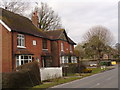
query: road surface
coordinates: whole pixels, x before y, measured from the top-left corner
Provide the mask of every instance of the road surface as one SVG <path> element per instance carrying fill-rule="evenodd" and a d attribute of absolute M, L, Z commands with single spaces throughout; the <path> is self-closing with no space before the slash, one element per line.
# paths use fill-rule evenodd
<path fill-rule="evenodd" d="M 116 65 L 116 68 L 111 70 L 107 71 L 97 74 L 87 77 L 86 77 L 82 79 L 77 80 L 67 83 L 59 85 L 52 87 L 53 88 L 118 88 L 118 68 Z"/>

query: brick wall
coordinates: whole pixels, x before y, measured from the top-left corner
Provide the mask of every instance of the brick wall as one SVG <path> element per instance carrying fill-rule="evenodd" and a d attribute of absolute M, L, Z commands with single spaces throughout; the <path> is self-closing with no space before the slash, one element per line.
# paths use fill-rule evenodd
<path fill-rule="evenodd" d="M 1 32 L 2 31 L 2 33 L 1 33 L 0 34 L 2 34 L 2 48 L 1 47 L 2 51 L 2 72 L 11 72 L 12 70 L 12 44 L 11 46 L 12 42 L 11 40 L 12 36 L 11 38 L 12 34 L 12 33 L 8 31 L 5 27 L 0 24 L 0 25 L 2 28 Z"/>
<path fill-rule="evenodd" d="M 60 66 L 60 57 L 61 47 L 61 43 L 64 43 L 64 52 L 68 54 L 70 53 L 70 44 L 67 42 L 60 40 L 56 41 L 51 41 L 51 46 L 52 60 L 53 60 L 52 63 L 53 65 L 51 66 Z M 72 45 L 72 48 L 74 54 L 74 45 Z"/>
<path fill-rule="evenodd" d="M 64 52 L 69 53 L 70 53 L 70 45 L 72 44 L 70 44 L 67 42 L 60 40 L 58 41 L 59 49 L 59 54 L 61 51 L 61 43 L 65 44 L 64 45 Z M 72 45 L 72 51 L 73 53 L 74 51 L 74 45 Z"/>
<path fill-rule="evenodd" d="M 34 56 L 33 54 L 34 60 L 39 59 L 40 61 L 40 66 L 42 66 L 41 62 L 42 63 L 41 57 L 42 49 L 42 38 L 37 37 L 25 34 L 24 33 L 25 37 L 25 46 L 27 50 L 34 54 Z M 20 34 L 16 32 L 14 32 L 14 37 L 13 35 L 14 39 L 14 54 L 18 48 L 17 47 L 17 34 Z M 50 42 L 51 41 L 47 40 L 47 45 L 48 51 L 50 54 L 51 51 Z M 14 57 L 14 69 L 16 67 L 16 63 L 15 56 Z M 33 40 L 36 40 L 36 45 L 33 45 Z M 19 47 L 19 49 L 20 49 L 20 48 Z"/>

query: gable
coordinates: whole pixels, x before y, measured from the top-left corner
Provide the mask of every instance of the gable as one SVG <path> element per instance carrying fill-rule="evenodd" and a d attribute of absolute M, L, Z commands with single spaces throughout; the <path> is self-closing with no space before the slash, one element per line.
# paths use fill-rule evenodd
<path fill-rule="evenodd" d="M 59 38 L 59 39 L 67 41 L 67 37 L 66 37 L 65 33 L 61 33 L 60 37 Z"/>
<path fill-rule="evenodd" d="M 0 19 L 0 24 L 1 24 L 9 31 L 11 31 L 11 29 L 1 20 Z"/>
<path fill-rule="evenodd" d="M 2 14 L 0 14 L 0 22 L 7 30 L 17 32 L 23 33 L 36 36 L 39 37 L 48 38 L 46 34 L 38 28 L 35 26 L 34 25 L 31 20 L 30 20 L 27 18 L 23 16 L 21 16 L 18 14 L 16 14 L 7 10 L 0 8 L 0 11 L 2 11 Z"/>

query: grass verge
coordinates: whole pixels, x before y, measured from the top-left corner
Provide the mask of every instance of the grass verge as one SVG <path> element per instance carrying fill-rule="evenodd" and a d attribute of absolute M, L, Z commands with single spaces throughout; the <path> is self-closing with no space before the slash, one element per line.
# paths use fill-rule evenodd
<path fill-rule="evenodd" d="M 92 73 L 88 73 L 74 74 L 75 75 L 72 74 L 67 77 L 64 77 L 50 80 L 49 82 L 43 82 L 43 84 L 32 87 L 33 88 L 47 88 L 57 85 L 69 82 L 75 80 L 80 79 L 85 77 L 90 76 L 94 74 L 96 74 L 106 70 L 108 70 L 108 68 L 107 68 L 104 70 L 100 68 L 92 68 Z M 72 76 L 73 76 L 73 77 L 72 78 Z M 30 90 L 30 89 L 29 88 L 29 90 Z"/>

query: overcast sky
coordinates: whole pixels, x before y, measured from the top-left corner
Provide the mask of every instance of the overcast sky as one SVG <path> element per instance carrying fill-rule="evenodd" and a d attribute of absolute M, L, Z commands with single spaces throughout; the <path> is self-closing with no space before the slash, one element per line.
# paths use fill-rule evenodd
<path fill-rule="evenodd" d="M 97 25 L 102 25 L 108 28 L 113 34 L 115 38 L 115 42 L 117 42 L 118 38 L 118 0 L 39 0 L 37 1 L 47 2 L 49 6 L 53 8 L 54 11 L 61 17 L 62 23 L 68 33 L 69 36 L 77 43 L 82 42 L 83 40 L 83 36 L 89 29 L 90 28 Z"/>
<path fill-rule="evenodd" d="M 97 25 L 101 25 L 104 26 L 110 30 L 113 34 L 115 38 L 115 42 L 119 41 L 118 40 L 118 1 L 120 0 L 33 0 L 39 2 L 44 2 L 48 3 L 48 4 L 61 18 L 62 24 L 63 26 L 66 30 L 68 34 L 72 39 L 73 40 L 77 43 L 79 43 L 83 41 L 83 35 L 92 27 Z M 30 1 L 32 2 L 32 0 L 27 0 Z"/>

